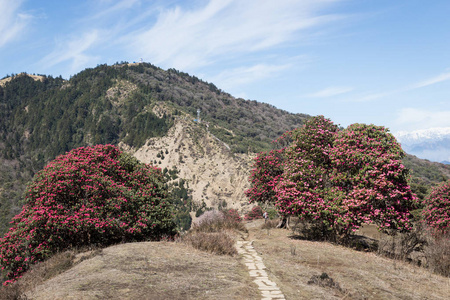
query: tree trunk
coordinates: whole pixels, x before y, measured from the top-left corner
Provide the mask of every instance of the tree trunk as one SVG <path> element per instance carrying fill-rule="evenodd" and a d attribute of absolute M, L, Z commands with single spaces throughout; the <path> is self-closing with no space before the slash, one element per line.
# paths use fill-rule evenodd
<path fill-rule="evenodd" d="M 288 217 L 281 217 L 280 221 L 277 226 L 277 228 L 281 228 L 290 229 L 289 222 L 290 218 Z"/>

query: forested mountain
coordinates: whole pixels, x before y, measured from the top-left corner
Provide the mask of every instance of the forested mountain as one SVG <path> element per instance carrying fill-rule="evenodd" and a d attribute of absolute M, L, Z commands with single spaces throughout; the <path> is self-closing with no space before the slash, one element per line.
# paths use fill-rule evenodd
<path fill-rule="evenodd" d="M 171 136 L 178 138 L 191 138 L 190 148 L 201 142 L 209 144 L 219 140 L 232 155 L 247 155 L 272 148 L 272 141 L 288 130 L 301 126 L 309 116 L 304 114 L 293 114 L 276 108 L 271 105 L 232 97 L 212 84 L 173 69 L 164 70 L 147 63 L 118 63 L 112 66 L 102 65 L 81 72 L 68 80 L 46 76 L 29 76 L 25 74 L 7 77 L 0 81 L 0 236 L 8 229 L 8 222 L 20 209 L 22 196 L 26 185 L 35 173 L 56 156 L 74 148 L 81 146 L 110 143 L 138 151 L 151 138 L 166 137 L 171 129 L 178 128 Z M 410 156 L 404 161 L 413 171 L 416 190 L 424 195 L 430 185 L 448 178 L 450 174 L 448 167 L 426 163 Z M 203 162 L 195 167 L 215 170 L 222 178 L 222 183 L 215 187 L 215 196 L 231 194 L 229 188 L 236 185 L 225 173 L 227 157 L 217 155 L 212 160 L 220 158 L 220 162 Z M 190 152 L 180 155 L 181 151 L 188 146 L 178 139 L 173 144 L 177 147 L 160 166 L 170 168 L 169 163 L 185 162 Z M 186 125 L 177 120 L 195 120 L 200 109 L 201 127 L 184 132 L 179 129 Z M 248 172 L 245 162 L 236 158 L 236 165 L 241 169 L 234 175 L 242 182 L 243 174 Z M 154 162 L 163 160 L 169 149 L 160 142 Z M 193 173 L 195 168 L 185 172 L 193 184 L 201 179 Z M 198 152 L 207 157 L 209 148 L 203 145 Z M 200 187 L 205 189 L 211 185 L 208 178 Z M 139 152 L 142 157 L 151 152 L 147 149 Z M 193 157 L 191 167 L 199 163 L 198 158 Z M 203 192 L 198 189 L 199 198 Z M 180 192 L 185 193 L 182 186 Z"/>
<path fill-rule="evenodd" d="M 197 117 L 197 110 L 201 110 L 201 119 L 213 136 L 229 146 L 232 153 L 256 152 L 271 148 L 271 141 L 287 130 L 300 126 L 307 115 L 289 113 L 267 104 L 235 98 L 220 90 L 216 86 L 184 73 L 171 69 L 166 71 L 147 63 L 132 64 L 122 63 L 111 66 L 100 65 L 92 69 L 87 69 L 74 76 L 69 80 L 47 76 L 29 76 L 23 74 L 2 79 L 0 88 L 0 235 L 7 229 L 7 221 L 20 210 L 20 201 L 27 182 L 49 161 L 68 150 L 86 145 L 123 143 L 136 149 L 142 146 L 149 138 L 164 136 L 173 125 L 175 118 L 180 117 L 193 119 Z M 165 109 L 158 110 L 162 103 Z"/>

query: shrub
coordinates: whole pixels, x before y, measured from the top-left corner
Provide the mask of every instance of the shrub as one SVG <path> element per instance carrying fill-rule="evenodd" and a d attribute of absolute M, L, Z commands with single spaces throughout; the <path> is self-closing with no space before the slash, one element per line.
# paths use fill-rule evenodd
<path fill-rule="evenodd" d="M 236 222 L 238 223 L 242 221 L 242 219 L 239 214 L 237 210 L 235 209 L 228 209 L 230 210 L 222 211 L 225 219 L 230 221 L 232 222 Z"/>
<path fill-rule="evenodd" d="M 425 198 L 424 203 L 424 208 L 422 212 L 423 218 L 428 225 L 435 230 L 441 233 L 449 232 L 450 228 L 450 180 L 444 183 L 443 183 L 432 189 L 431 193 Z"/>
<path fill-rule="evenodd" d="M 211 210 L 206 212 L 202 215 L 195 221 L 194 221 L 190 231 L 201 232 L 217 232 L 228 229 L 233 230 L 246 231 L 244 224 L 240 221 L 236 221 L 236 216 L 232 217 L 228 217 L 224 212 L 213 210 Z"/>
<path fill-rule="evenodd" d="M 197 249 L 208 252 L 221 255 L 234 255 L 238 253 L 235 247 L 235 243 L 234 239 L 224 232 L 192 232 L 184 237 L 183 240 Z"/>
<path fill-rule="evenodd" d="M 260 206 L 254 206 L 251 211 L 247 214 L 245 215 L 244 219 L 246 220 L 250 220 L 259 219 L 263 218 L 263 212 Z"/>
<path fill-rule="evenodd" d="M 163 176 L 159 169 L 152 166 L 140 163 L 132 156 L 122 153 L 117 147 L 109 145 L 99 145 L 94 147 L 78 148 L 58 157 L 35 175 L 34 179 L 28 187 L 22 212 L 13 219 L 12 227 L 0 241 L 0 262 L 9 279 L 5 284 L 16 280 L 35 263 L 46 259 L 56 253 L 70 248 L 91 245 L 105 246 L 124 241 L 157 240 L 165 236 L 174 236 L 175 226 L 172 219 L 172 209 L 168 201 Z"/>

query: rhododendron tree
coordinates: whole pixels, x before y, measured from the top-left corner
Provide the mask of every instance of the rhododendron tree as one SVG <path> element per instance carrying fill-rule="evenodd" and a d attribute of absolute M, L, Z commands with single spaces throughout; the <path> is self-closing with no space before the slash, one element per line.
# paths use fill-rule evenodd
<path fill-rule="evenodd" d="M 248 193 L 250 201 L 259 201 L 267 199 L 274 202 L 280 214 L 297 216 L 302 220 L 314 226 L 324 236 L 345 238 L 363 223 L 376 223 L 380 230 L 389 233 L 411 229 L 409 212 L 416 200 L 407 182 L 408 171 L 400 162 L 405 154 L 393 136 L 384 127 L 361 124 L 354 124 L 341 131 L 331 120 L 320 116 L 312 118 L 302 127 L 292 132 L 292 143 L 280 152 L 280 158 L 270 153 L 257 157 L 257 167 L 251 175 L 252 187 Z"/>
<path fill-rule="evenodd" d="M 382 232 L 393 233 L 397 231 L 408 231 L 411 227 L 409 210 L 415 206 L 416 199 L 407 182 L 408 170 L 400 161 L 406 155 L 392 134 L 385 128 L 380 126 L 361 124 L 354 124 L 337 134 L 330 153 L 330 158 L 333 165 L 333 171 L 330 176 L 331 184 L 335 189 L 334 197 L 338 198 L 340 206 L 343 210 L 337 221 L 341 224 L 344 231 L 353 230 L 363 223 L 375 223 Z"/>
<path fill-rule="evenodd" d="M 285 159 L 285 154 L 284 152 L 287 146 L 291 143 L 293 135 L 295 134 L 296 130 L 288 131 L 272 142 L 276 149 L 268 152 L 260 152 L 254 160 L 253 169 L 250 176 L 251 188 L 245 192 L 251 203 L 266 204 L 275 204 L 276 198 L 275 188 L 280 181 L 283 173 L 284 173 L 283 163 Z"/>
<path fill-rule="evenodd" d="M 284 158 L 284 149 L 280 149 L 278 150 L 273 150 L 269 152 L 263 152 L 259 153 L 254 162 L 254 168 L 251 173 L 250 178 L 251 184 L 251 188 L 245 192 L 248 197 L 251 203 L 259 203 L 263 204 L 271 203 L 275 203 L 276 199 L 275 187 L 279 182 L 283 173 L 283 169 L 282 165 Z"/>
<path fill-rule="evenodd" d="M 425 198 L 423 203 L 424 207 L 422 214 L 423 218 L 428 225 L 439 233 L 445 234 L 450 232 L 450 181 L 447 181 L 433 188 L 430 194 Z"/>
<path fill-rule="evenodd" d="M 296 130 L 292 130 L 285 133 L 277 139 L 272 142 L 277 149 L 267 152 L 260 152 L 254 160 L 253 169 L 250 176 L 251 188 L 245 192 L 251 203 L 257 203 L 261 205 L 270 206 L 275 205 L 277 199 L 276 196 L 275 188 L 281 180 L 284 172 L 283 163 L 285 159 L 285 151 L 286 147 L 292 141 L 292 137 Z M 286 214 L 280 214 L 282 217 L 278 226 L 279 227 L 284 227 L 287 225 Z"/>
<path fill-rule="evenodd" d="M 333 215 L 340 209 L 328 200 L 328 192 L 330 188 L 329 175 L 331 172 L 331 163 L 329 155 L 338 127 L 329 120 L 322 116 L 314 117 L 307 121 L 305 125 L 294 133 L 292 144 L 285 149 L 285 160 L 283 164 L 284 173 L 280 182 L 275 190 L 277 198 L 276 205 L 277 209 L 283 214 L 298 216 L 302 220 L 312 223 L 316 226 L 328 228 L 334 221 Z"/>
<path fill-rule="evenodd" d="M 125 241 L 157 240 L 175 234 L 175 226 L 172 219 L 172 208 L 167 199 L 164 177 L 158 168 L 138 162 L 135 158 L 121 152 L 117 147 L 110 145 L 99 145 L 94 147 L 78 148 L 58 157 L 47 165 L 43 170 L 37 173 L 26 191 L 24 210 L 13 219 L 11 228 L 0 241 L 0 263 L 10 282 L 20 277 L 32 264 L 44 260 L 57 252 L 73 247 L 88 245 L 104 246 Z"/>

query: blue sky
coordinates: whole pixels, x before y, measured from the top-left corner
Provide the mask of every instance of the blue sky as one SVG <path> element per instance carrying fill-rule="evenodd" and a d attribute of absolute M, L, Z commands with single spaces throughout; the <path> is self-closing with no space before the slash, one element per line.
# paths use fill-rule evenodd
<path fill-rule="evenodd" d="M 234 96 L 269 103 L 294 113 L 321 114 L 344 126 L 354 123 L 370 123 L 387 126 L 394 132 L 450 126 L 450 1 L 396 0 L 200 0 L 196 1 L 94 0 L 35 1 L 27 0 L 0 0 L 0 78 L 10 74 L 23 72 L 68 77 L 86 68 L 106 63 L 144 60 L 165 69 L 175 68 L 208 81 Z"/>

